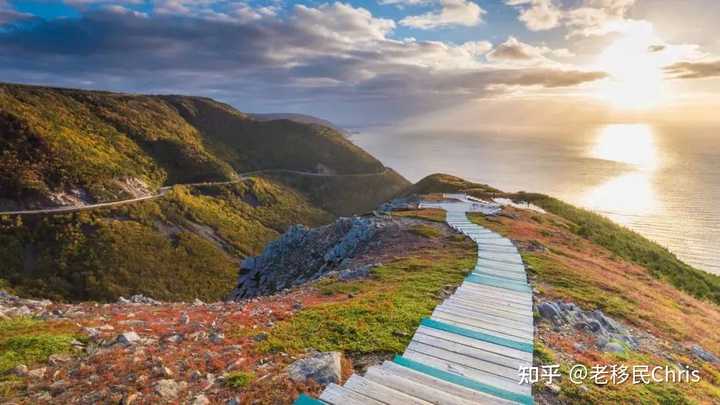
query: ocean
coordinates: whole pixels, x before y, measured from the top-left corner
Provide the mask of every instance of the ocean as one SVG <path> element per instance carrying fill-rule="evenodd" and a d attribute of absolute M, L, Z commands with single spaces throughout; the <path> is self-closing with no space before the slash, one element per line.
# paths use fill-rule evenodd
<path fill-rule="evenodd" d="M 488 184 L 506 191 L 528 191 L 545 193 L 604 215 L 666 247 L 687 263 L 711 273 L 720 274 L 720 198 L 720 128 L 681 128 L 635 123 L 566 128 L 536 128 L 447 131 L 405 131 L 393 128 L 377 128 L 365 130 L 351 137 L 352 141 L 412 181 L 416 181 L 429 174 L 440 172 L 454 175 L 476 182 Z"/>

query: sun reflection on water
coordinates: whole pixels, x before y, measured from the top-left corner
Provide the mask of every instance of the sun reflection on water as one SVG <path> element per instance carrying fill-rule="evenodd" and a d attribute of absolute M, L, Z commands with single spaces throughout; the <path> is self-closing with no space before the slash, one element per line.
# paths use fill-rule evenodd
<path fill-rule="evenodd" d="M 653 182 L 655 171 L 659 164 L 653 131 L 650 126 L 641 124 L 620 124 L 605 126 L 599 130 L 590 152 L 590 157 L 631 165 L 634 169 L 611 179 L 587 192 L 582 199 L 585 205 L 592 209 L 609 215 L 615 220 L 626 225 L 630 224 L 636 215 L 645 215 L 656 212 L 660 209 L 656 191 Z"/>

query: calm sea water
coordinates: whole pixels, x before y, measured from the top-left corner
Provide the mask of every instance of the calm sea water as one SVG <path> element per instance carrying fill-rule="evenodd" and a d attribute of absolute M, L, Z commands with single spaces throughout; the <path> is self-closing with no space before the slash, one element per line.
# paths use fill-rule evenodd
<path fill-rule="evenodd" d="M 412 181 L 416 181 L 428 174 L 440 172 L 456 175 L 477 182 L 489 184 L 506 191 L 533 191 L 545 193 L 603 214 L 620 223 L 667 247 L 682 259 L 698 268 L 720 275 L 720 153 L 720 128 L 675 128 L 638 124 L 616 124 L 584 128 L 545 130 L 494 130 L 463 132 L 405 132 L 388 128 L 369 130 L 353 136 L 353 141 Z"/>

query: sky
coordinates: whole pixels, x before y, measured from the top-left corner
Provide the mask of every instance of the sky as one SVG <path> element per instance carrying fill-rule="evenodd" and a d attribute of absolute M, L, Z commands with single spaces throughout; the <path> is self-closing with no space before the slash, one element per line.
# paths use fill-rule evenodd
<path fill-rule="evenodd" d="M 717 120 L 720 95 L 720 9 L 715 0 L 358 0 L 346 2 L 265 0 L 32 0 L 26 1 L 0 0 L 0 81 L 150 94 L 187 94 L 213 97 L 246 112 L 290 112 L 316 115 L 346 126 L 382 125 L 387 123 L 473 125 L 489 122 L 522 123 L 658 120 L 696 122 Z"/>

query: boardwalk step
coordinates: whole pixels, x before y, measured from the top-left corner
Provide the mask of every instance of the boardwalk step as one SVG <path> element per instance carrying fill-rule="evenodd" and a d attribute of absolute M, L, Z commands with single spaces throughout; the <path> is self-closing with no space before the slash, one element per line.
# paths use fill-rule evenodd
<path fill-rule="evenodd" d="M 333 405 L 386 405 L 381 402 L 335 384 L 329 384 L 321 395 L 319 399 Z"/>
<path fill-rule="evenodd" d="M 432 403 L 395 390 L 380 383 L 372 381 L 358 375 L 354 375 L 342 386 L 345 388 L 386 404 L 430 405 Z"/>

